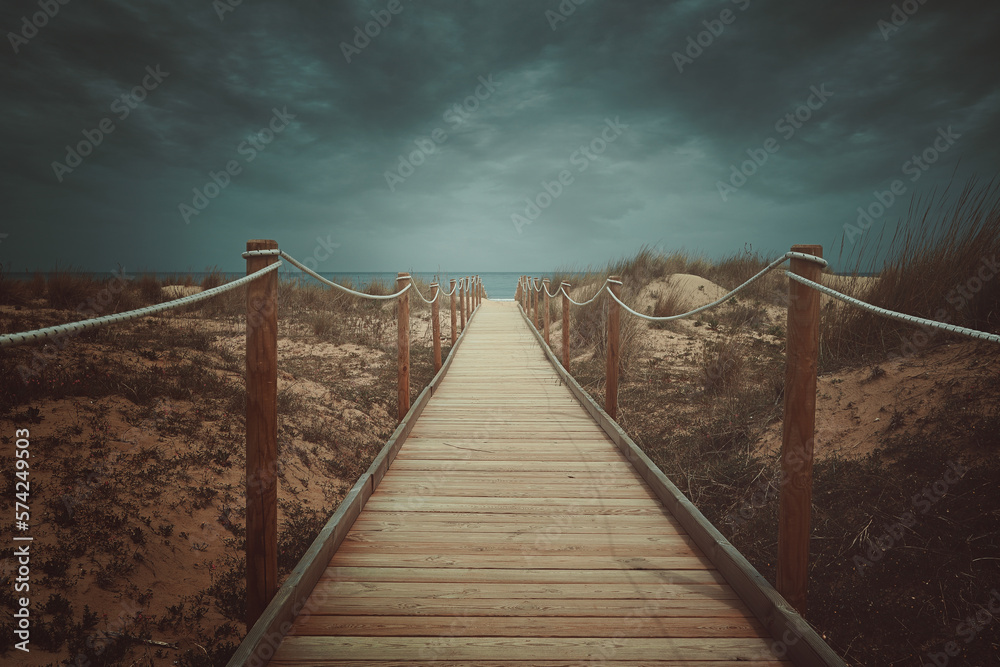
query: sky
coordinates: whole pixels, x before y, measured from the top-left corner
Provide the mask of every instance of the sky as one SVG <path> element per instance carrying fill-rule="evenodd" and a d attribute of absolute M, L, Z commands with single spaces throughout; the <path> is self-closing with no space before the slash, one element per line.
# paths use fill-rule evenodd
<path fill-rule="evenodd" d="M 246 240 L 266 237 L 319 271 L 541 271 L 603 264 L 647 245 L 719 257 L 751 248 L 767 255 L 796 244 L 823 244 L 827 258 L 907 216 L 912 199 L 926 200 L 950 184 L 997 177 L 1000 150 L 1000 4 L 994 0 L 814 1 L 385 0 L 357 1 L 170 0 L 161 1 L 5 0 L 0 7 L 0 139 L 0 263 L 14 271 L 71 267 L 91 271 L 243 270 Z"/>

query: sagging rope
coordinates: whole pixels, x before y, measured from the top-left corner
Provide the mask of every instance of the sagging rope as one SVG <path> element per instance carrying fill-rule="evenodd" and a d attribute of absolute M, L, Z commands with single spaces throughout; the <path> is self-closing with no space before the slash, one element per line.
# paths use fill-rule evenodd
<path fill-rule="evenodd" d="M 785 270 L 784 274 L 789 278 L 829 296 L 876 314 L 919 326 L 934 328 L 980 340 L 1000 343 L 1000 335 L 990 333 L 897 312 L 870 304 Z M 561 285 L 561 290 L 570 302 L 578 306 L 583 306 L 592 302 L 605 291 L 622 307 L 631 314 L 648 321 L 661 322 L 686 318 L 717 306 L 729 300 L 751 284 L 789 259 L 794 258 L 814 262 L 824 267 L 828 266 L 828 261 L 807 253 L 787 252 L 742 284 L 719 299 L 683 314 L 658 317 L 642 314 L 627 305 L 606 286 L 610 282 L 616 282 L 609 279 L 590 300 L 581 303 L 573 300 Z"/>
<path fill-rule="evenodd" d="M 809 254 L 794 252 L 788 252 L 772 262 L 751 278 L 719 299 L 690 311 L 679 315 L 656 317 L 637 312 L 626 304 L 607 288 L 607 281 L 592 298 L 582 303 L 574 301 L 561 285 L 561 289 L 566 296 L 574 305 L 581 306 L 587 305 L 592 302 L 605 291 L 620 305 L 630 313 L 647 321 L 660 322 L 686 318 L 717 306 L 729 300 L 753 283 L 791 258 L 802 259 L 816 263 L 824 267 L 828 265 L 826 260 Z"/>
<path fill-rule="evenodd" d="M 104 326 L 110 324 L 138 318 L 175 308 L 192 304 L 218 295 L 247 283 L 269 272 L 277 270 L 281 265 L 279 261 L 258 271 L 225 284 L 199 293 L 163 303 L 130 311 L 24 332 L 0 335 L 0 348 L 10 347 Z"/>
<path fill-rule="evenodd" d="M 213 297 L 243 285 L 265 274 L 278 269 L 282 264 L 280 260 L 253 273 L 220 286 L 163 303 L 128 311 L 55 326 L 28 331 L 0 335 L 0 349 L 52 338 L 63 335 L 101 327 L 114 323 L 126 321 L 193 304 Z M 391 295 L 374 295 L 356 291 L 324 278 L 279 248 L 247 251 L 241 254 L 243 258 L 271 256 L 278 256 L 325 284 L 357 297 L 379 300 L 387 300 L 397 298 L 413 287 L 412 280 L 405 288 Z M 431 304 L 439 298 L 442 293 L 447 296 L 454 294 L 458 288 L 457 284 L 450 292 L 445 292 L 438 287 L 437 292 L 432 300 L 427 300 L 418 290 L 414 290 L 426 303 Z M 471 279 L 463 279 L 468 281 L 471 287 Z"/>
<path fill-rule="evenodd" d="M 358 297 L 376 300 L 387 300 L 396 298 L 402 295 L 412 287 L 412 281 L 405 287 L 401 290 L 393 294 L 387 295 L 376 295 L 368 294 L 354 290 L 327 279 L 307 267 L 284 251 L 276 250 L 272 251 L 253 251 L 243 254 L 250 257 L 253 252 L 264 254 L 278 254 L 302 271 L 310 275 L 322 283 L 340 290 L 344 292 Z"/>
<path fill-rule="evenodd" d="M 642 314 L 629 307 L 614 294 L 611 290 L 607 290 L 611 297 L 630 313 L 648 321 L 661 322 L 686 318 L 717 306 L 731 299 L 750 285 L 791 258 L 797 258 L 812 261 L 825 267 L 828 263 L 821 258 L 802 253 L 788 252 L 771 263 L 755 275 L 736 288 L 717 300 L 685 313 L 677 315 L 656 317 Z"/>
<path fill-rule="evenodd" d="M 935 328 L 981 340 L 1000 343 L 1000 335 L 992 334 L 959 326 L 901 313 L 873 305 L 855 298 L 843 294 L 832 289 L 786 270 L 785 275 L 791 279 L 815 289 L 820 292 L 854 306 L 877 314 L 911 324 L 927 327 Z"/>

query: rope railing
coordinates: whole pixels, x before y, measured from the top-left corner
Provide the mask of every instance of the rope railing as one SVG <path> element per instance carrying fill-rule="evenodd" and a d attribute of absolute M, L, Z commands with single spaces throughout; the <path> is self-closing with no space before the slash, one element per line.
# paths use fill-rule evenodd
<path fill-rule="evenodd" d="M 323 277 L 319 274 L 298 261 L 284 251 L 279 251 L 273 254 L 279 255 L 297 268 L 324 284 L 356 297 L 374 300 L 389 300 L 397 298 L 401 296 L 413 286 L 409 284 L 401 290 L 393 294 L 387 295 L 375 295 L 357 291 Z M 248 253 L 244 253 L 244 257 L 255 256 Z"/>
<path fill-rule="evenodd" d="M 821 270 L 829 265 L 822 257 L 822 246 L 798 245 L 768 264 L 752 277 L 718 299 L 682 314 L 667 316 L 646 315 L 629 306 L 621 297 L 622 279 L 611 275 L 589 300 L 578 302 L 570 296 L 568 283 L 563 282 L 556 293 L 562 295 L 562 364 L 568 372 L 570 363 L 570 304 L 581 307 L 592 303 L 604 293 L 608 293 L 605 398 L 604 410 L 612 420 L 617 417 L 620 338 L 620 309 L 648 322 L 665 322 L 691 317 L 725 303 L 789 260 L 792 265 L 783 273 L 789 278 L 788 321 L 786 340 L 786 365 L 781 460 L 783 485 L 781 490 L 776 588 L 799 612 L 805 607 L 809 556 L 813 447 L 815 428 L 815 403 L 819 348 L 819 295 L 823 294 L 875 314 L 918 326 L 934 328 L 979 340 L 1000 343 L 999 335 L 897 312 L 846 295 L 820 284 Z M 540 283 L 527 275 L 518 280 L 516 299 L 526 319 L 537 333 L 542 329 L 542 312 L 544 308 L 544 343 L 549 344 L 549 298 L 555 296 L 548 290 L 547 279 Z M 540 288 L 544 293 L 544 305 L 539 297 Z"/>
<path fill-rule="evenodd" d="M 239 287 L 265 274 L 278 269 L 282 263 L 278 262 L 250 275 L 245 276 L 220 286 L 163 303 L 119 313 L 23 332 L 0 335 L 0 348 L 12 347 L 28 343 L 36 342 L 69 334 L 75 334 L 86 330 L 99 328 L 110 324 L 122 322 L 193 304 Z"/>
<path fill-rule="evenodd" d="M 785 270 L 785 275 L 791 279 L 808 286 L 826 295 L 875 314 L 918 326 L 940 329 L 947 332 L 966 336 L 971 338 L 993 342 L 1000 343 L 1000 335 L 990 333 L 897 312 L 868 303 L 856 298 L 845 295 L 821 284 L 812 281 Z"/>
<path fill-rule="evenodd" d="M 429 300 L 416 289 L 409 273 L 397 274 L 397 292 L 387 295 L 370 294 L 352 289 L 325 278 L 279 248 L 274 240 L 247 241 L 247 251 L 241 255 L 247 262 L 247 275 L 217 287 L 162 303 L 125 312 L 23 332 L 0 335 L 0 349 L 77 333 L 198 303 L 242 286 L 247 285 L 246 348 L 247 352 L 246 477 L 246 503 L 247 623 L 251 628 L 277 592 L 277 529 L 276 516 L 277 494 L 277 395 L 278 270 L 285 261 L 325 285 L 358 298 L 384 301 L 397 299 L 398 361 L 398 414 L 401 423 L 410 407 L 409 346 L 409 294 L 411 290 L 431 306 L 433 323 L 434 370 L 437 374 L 442 367 L 439 303 L 442 294 L 450 297 L 452 347 L 456 344 L 458 332 L 464 330 L 487 294 L 480 276 L 468 276 L 458 280 L 451 279 L 451 290 L 446 292 L 433 282 L 434 296 Z M 461 309 L 461 327 L 457 324 L 456 305 Z"/>

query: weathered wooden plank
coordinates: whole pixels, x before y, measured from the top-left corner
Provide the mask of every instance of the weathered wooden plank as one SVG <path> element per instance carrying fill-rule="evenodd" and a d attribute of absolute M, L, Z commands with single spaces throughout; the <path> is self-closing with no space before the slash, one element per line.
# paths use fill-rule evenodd
<path fill-rule="evenodd" d="M 585 661 L 605 659 L 640 660 L 655 656 L 677 660 L 768 660 L 773 658 L 765 641 L 757 638 L 568 638 L 445 637 L 288 637 L 278 651 L 274 659 L 321 661 L 335 655 L 338 659 L 419 660 L 485 660 L 503 656 L 508 660 L 570 660 Z"/>
<path fill-rule="evenodd" d="M 731 587 L 718 584 L 709 585 L 606 583 L 525 584 L 521 583 L 470 583 L 356 582 L 338 582 L 321 580 L 316 587 L 332 598 L 402 598 L 409 597 L 427 599 L 587 599 L 676 600 L 707 599 L 722 600 L 737 599 Z"/>
<path fill-rule="evenodd" d="M 477 660 L 473 661 L 457 660 L 407 660 L 403 661 L 339 660 L 333 658 L 319 661 L 297 661 L 275 660 L 270 664 L 281 666 L 329 665 L 335 667 L 362 667 L 376 665 L 380 667 L 509 667 L 513 665 L 523 665 L 533 667 L 580 667 L 581 662 L 577 660 L 526 660 L 522 661 L 502 660 Z M 665 667 L 782 667 L 791 663 L 777 660 L 765 661 L 695 661 L 651 658 L 639 661 L 599 659 L 591 662 L 609 667 L 647 667 L 661 665 Z"/>
<path fill-rule="evenodd" d="M 513 557 L 509 554 L 459 554 L 443 555 L 436 553 L 418 553 L 408 554 L 377 552 L 358 552 L 350 553 L 338 551 L 329 563 L 333 567 L 418 567 L 473 568 L 581 569 L 588 570 L 596 569 L 655 570 L 696 569 L 715 568 L 706 557 L 700 555 L 688 556 L 575 555 L 553 554 L 544 555 L 526 554 Z"/>
<path fill-rule="evenodd" d="M 439 583 L 549 583 L 554 584 L 577 583 L 629 583 L 640 584 L 673 583 L 691 585 L 724 583 L 725 581 L 717 571 L 710 569 L 667 570 L 641 569 L 630 570 L 622 569 L 537 569 L 512 567 L 506 568 L 446 568 L 394 567 L 328 567 L 322 579 L 336 581 Z"/>
<path fill-rule="evenodd" d="M 668 626 L 661 618 L 610 617 L 606 616 L 561 618 L 547 617 L 409 616 L 379 616 L 321 615 L 315 614 L 296 622 L 293 633 L 300 636 L 442 636 L 519 637 L 688 637 L 758 637 L 764 630 L 754 619 L 734 617 L 684 617 L 671 619 Z"/>

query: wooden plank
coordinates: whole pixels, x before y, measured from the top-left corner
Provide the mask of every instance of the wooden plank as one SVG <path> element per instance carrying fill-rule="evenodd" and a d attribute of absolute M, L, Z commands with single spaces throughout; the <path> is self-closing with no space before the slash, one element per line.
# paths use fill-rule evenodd
<path fill-rule="evenodd" d="M 336 598 L 416 598 L 442 600 L 459 598 L 470 599 L 635 599 L 680 600 L 703 599 L 724 600 L 737 599 L 731 587 L 717 584 L 710 585 L 606 583 L 585 584 L 581 583 L 547 584 L 501 583 L 471 583 L 355 582 L 338 582 L 321 580 L 316 589 Z"/>
<path fill-rule="evenodd" d="M 477 660 L 473 661 L 457 660 L 417 660 L 393 661 L 347 660 L 327 659 L 320 662 L 275 660 L 271 664 L 294 666 L 319 665 L 341 667 L 362 667 L 376 665 L 380 667 L 422 667 L 426 666 L 447 667 L 509 667 L 513 665 L 523 665 L 527 667 L 580 667 L 581 661 L 553 660 L 534 660 L 522 661 L 500 660 Z M 694 661 L 665 659 L 660 660 L 654 658 L 639 661 L 598 659 L 590 662 L 609 667 L 647 667 L 659 665 L 674 667 L 781 667 L 791 663 L 776 660 L 766 661 L 740 661 L 735 664 L 731 661 Z"/>
<path fill-rule="evenodd" d="M 454 568 L 388 567 L 328 567 L 323 576 L 322 580 L 343 581 L 433 583 L 549 583 L 554 584 L 577 583 L 633 583 L 640 584 L 673 583 L 688 585 L 719 584 L 725 581 L 717 571 L 708 569 L 669 570 L 639 569 L 635 570 L 617 569 L 542 569 L 520 568 Z"/>
<path fill-rule="evenodd" d="M 758 637 L 764 630 L 754 619 L 736 617 L 683 617 L 670 620 L 669 625 L 661 618 L 612 617 L 550 617 L 410 616 L 378 616 L 322 615 L 314 614 L 296 623 L 293 633 L 300 636 L 469 636 L 492 637 L 710 637 Z"/>
<path fill-rule="evenodd" d="M 455 660 L 486 660 L 501 655 L 507 660 L 569 660 L 584 661 L 605 659 L 642 660 L 654 655 L 677 660 L 770 660 L 772 656 L 765 641 L 758 638 L 598 638 L 453 637 L 444 636 L 431 638 L 417 637 L 288 637 L 275 656 L 276 660 L 324 661 L 335 655 L 339 659 L 410 660 L 414 659 Z"/>
<path fill-rule="evenodd" d="M 509 554 L 461 554 L 443 555 L 436 553 L 419 553 L 407 554 L 376 552 L 350 552 L 338 551 L 329 562 L 331 567 L 378 567 L 391 568 L 395 567 L 487 568 L 565 569 L 666 570 L 697 569 L 715 568 L 703 555 L 680 556 L 584 555 L 549 554 L 545 555 L 524 554 L 514 558 Z"/>
<path fill-rule="evenodd" d="M 523 665 L 533 667 L 579 667 L 580 661 L 552 660 L 530 660 L 526 661 L 494 660 L 477 660 L 473 661 L 457 660 L 416 660 L 394 661 L 346 660 L 329 659 L 321 661 L 297 661 L 275 660 L 270 663 L 280 666 L 328 665 L 335 667 L 369 667 L 373 665 L 380 667 L 509 667 L 513 665 Z M 609 667 L 647 667 L 658 665 L 673 667 L 781 667 L 791 663 L 780 661 L 741 661 L 735 664 L 731 661 L 687 661 L 646 659 L 638 661 L 600 659 L 598 664 Z"/>
<path fill-rule="evenodd" d="M 398 615 L 405 614 L 417 616 L 494 616 L 599 617 L 610 616 L 632 618 L 639 614 L 648 618 L 723 617 L 744 618 L 750 616 L 750 611 L 737 600 L 691 599 L 680 600 L 672 599 L 524 599 L 520 598 L 482 599 L 469 598 L 439 599 L 425 597 L 365 598 L 326 598 L 327 589 L 321 584 L 315 593 L 320 602 L 312 606 L 311 614 L 332 615 Z"/>

